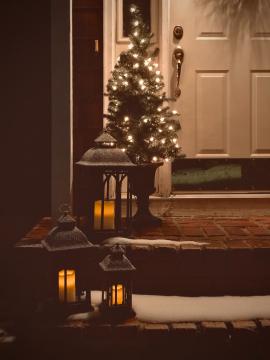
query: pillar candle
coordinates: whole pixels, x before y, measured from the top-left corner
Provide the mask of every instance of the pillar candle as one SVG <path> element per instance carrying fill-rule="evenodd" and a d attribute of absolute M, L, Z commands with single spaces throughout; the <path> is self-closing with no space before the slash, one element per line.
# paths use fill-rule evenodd
<path fill-rule="evenodd" d="M 115 228 L 115 204 L 114 200 L 106 200 L 108 201 L 104 201 L 104 212 L 103 229 L 107 230 L 111 230 Z M 101 228 L 101 220 L 102 200 L 97 200 L 99 201 L 95 201 L 94 214 L 94 229 L 96 230 L 100 230 Z"/>
<path fill-rule="evenodd" d="M 70 303 L 76 301 L 76 297 L 75 278 L 75 271 L 73 270 L 60 270 L 58 274 L 58 287 L 59 301 L 62 302 L 66 302 Z M 65 293 L 65 285 L 66 287 L 66 296 Z"/>
<path fill-rule="evenodd" d="M 123 286 L 119 284 L 115 286 L 117 287 L 115 288 L 114 284 L 112 287 L 112 305 L 119 305 L 123 304 Z"/>

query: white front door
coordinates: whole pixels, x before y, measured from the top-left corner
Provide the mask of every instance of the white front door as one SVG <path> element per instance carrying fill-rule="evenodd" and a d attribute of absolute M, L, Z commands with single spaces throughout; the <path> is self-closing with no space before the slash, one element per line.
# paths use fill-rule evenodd
<path fill-rule="evenodd" d="M 183 151 L 188 158 L 236 158 L 269 157 L 270 153 L 270 0 L 237 1 L 219 0 L 170 0 L 170 45 L 169 49 L 171 57 L 175 48 L 180 44 L 185 53 L 180 83 L 182 95 L 175 105 L 181 115 L 181 125 L 180 140 Z M 182 40 L 178 41 L 173 38 L 173 27 L 180 24 L 185 31 Z M 169 62 L 172 93 L 175 82 L 175 70 Z M 240 8 L 234 7 L 237 2 Z"/>

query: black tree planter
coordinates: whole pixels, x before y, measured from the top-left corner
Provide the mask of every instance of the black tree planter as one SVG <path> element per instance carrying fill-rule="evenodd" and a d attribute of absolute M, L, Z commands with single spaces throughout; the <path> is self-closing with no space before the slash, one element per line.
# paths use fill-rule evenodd
<path fill-rule="evenodd" d="M 157 168 L 164 164 L 162 162 L 158 162 L 154 163 L 140 164 L 132 169 L 130 177 L 132 194 L 136 196 L 137 207 L 137 211 L 132 220 L 132 225 L 135 227 L 139 227 L 147 225 L 153 226 L 157 226 L 161 224 L 161 219 L 151 214 L 149 207 L 149 196 L 155 192 L 155 188 L 154 183 L 155 179 L 155 175 Z"/>

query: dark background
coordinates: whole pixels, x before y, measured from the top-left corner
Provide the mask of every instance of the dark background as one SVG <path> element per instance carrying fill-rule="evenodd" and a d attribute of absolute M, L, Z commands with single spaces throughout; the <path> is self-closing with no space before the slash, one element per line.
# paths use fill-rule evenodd
<path fill-rule="evenodd" d="M 10 0 L 1 3 L 1 72 L 1 154 L 0 197 L 0 293 L 10 285 L 9 274 L 12 269 L 10 265 L 12 245 L 41 217 L 50 213 L 51 170 L 50 171 L 51 155 L 51 144 L 50 140 L 51 128 L 51 64 L 50 41 L 50 0 L 34 0 L 14 1 Z"/>

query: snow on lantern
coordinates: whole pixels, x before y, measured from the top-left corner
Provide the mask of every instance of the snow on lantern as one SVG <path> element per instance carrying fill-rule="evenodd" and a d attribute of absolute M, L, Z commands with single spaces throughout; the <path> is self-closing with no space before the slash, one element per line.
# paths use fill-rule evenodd
<path fill-rule="evenodd" d="M 48 283 L 49 293 L 49 297 L 53 306 L 58 310 L 62 309 L 66 313 L 74 312 L 82 310 L 92 310 L 91 301 L 91 284 L 89 284 L 89 268 L 88 270 L 89 254 L 88 250 L 93 246 L 88 240 L 87 237 L 81 230 L 77 228 L 75 219 L 70 215 L 68 211 L 64 211 L 63 215 L 59 218 L 56 225 L 42 242 L 43 247 L 47 250 L 49 257 L 49 264 L 48 268 L 49 276 Z"/>
<path fill-rule="evenodd" d="M 100 308 L 101 313 L 108 319 L 118 321 L 135 316 L 135 313 L 132 308 L 132 289 L 133 275 L 136 269 L 125 255 L 123 247 L 116 245 L 111 248 L 110 252 L 99 265 L 102 272 L 103 287 L 102 288 L 102 301 Z"/>
<path fill-rule="evenodd" d="M 117 147 L 117 142 L 105 129 L 100 136 L 95 141 L 95 147 L 86 151 L 79 162 L 77 162 L 78 178 L 79 177 L 77 195 L 78 195 L 77 204 L 75 204 L 75 211 L 78 216 L 84 218 L 87 230 L 90 236 L 96 239 L 100 239 L 122 233 L 127 233 L 130 225 L 132 214 L 132 197 L 129 176 L 131 168 L 135 167 L 126 154 L 126 153 Z"/>

